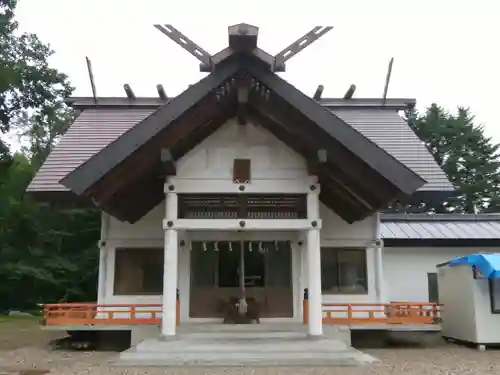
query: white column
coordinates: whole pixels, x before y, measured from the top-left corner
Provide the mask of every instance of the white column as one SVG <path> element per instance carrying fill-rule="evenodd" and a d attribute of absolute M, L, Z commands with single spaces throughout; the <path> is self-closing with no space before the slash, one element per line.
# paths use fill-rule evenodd
<path fill-rule="evenodd" d="M 102 211 L 101 216 L 101 230 L 100 239 L 98 244 L 99 250 L 99 258 L 98 281 L 98 288 L 97 303 L 102 305 L 105 301 L 106 292 L 107 258 L 108 249 L 107 248 L 107 242 L 109 231 L 110 215 Z"/>
<path fill-rule="evenodd" d="M 385 298 L 384 288 L 383 267 L 383 256 L 382 254 L 383 250 L 383 246 L 377 246 L 374 248 L 375 254 L 376 276 L 376 281 L 378 296 L 379 303 L 386 303 Z"/>
<path fill-rule="evenodd" d="M 317 228 L 308 229 L 307 236 L 307 250 L 308 290 L 308 306 L 309 310 L 308 331 L 309 335 L 317 337 L 323 335 L 322 316 L 322 302 L 321 279 L 321 262 L 320 239 L 320 230 Z M 312 188 L 307 197 L 307 209 L 308 219 L 312 221 L 319 219 L 319 186 L 316 184 L 310 186 Z"/>
<path fill-rule="evenodd" d="M 164 248 L 164 266 L 163 289 L 163 296 L 162 300 L 163 306 L 161 332 L 164 337 L 174 337 L 176 333 L 176 315 L 177 293 L 178 269 L 178 230 L 166 227 L 165 231 Z M 166 213 L 165 217 L 167 221 L 175 221 L 177 218 L 177 206 L 178 208 L 177 194 L 172 191 L 167 191 L 166 196 Z"/>
<path fill-rule="evenodd" d="M 99 267 L 98 272 L 98 287 L 97 304 L 103 304 L 105 300 L 106 274 L 106 261 L 107 251 L 106 247 L 101 244 L 100 245 Z"/>

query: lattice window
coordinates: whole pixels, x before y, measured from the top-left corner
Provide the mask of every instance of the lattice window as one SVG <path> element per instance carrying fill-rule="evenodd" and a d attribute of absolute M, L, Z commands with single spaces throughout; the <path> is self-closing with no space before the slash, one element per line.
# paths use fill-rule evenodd
<path fill-rule="evenodd" d="M 179 194 L 179 217 L 193 219 L 233 219 L 237 218 L 258 219 L 301 219 L 306 218 L 307 213 L 306 200 L 306 194 L 288 194 L 284 195 L 270 194 L 251 195 L 241 194 L 228 195 L 214 194 Z"/>

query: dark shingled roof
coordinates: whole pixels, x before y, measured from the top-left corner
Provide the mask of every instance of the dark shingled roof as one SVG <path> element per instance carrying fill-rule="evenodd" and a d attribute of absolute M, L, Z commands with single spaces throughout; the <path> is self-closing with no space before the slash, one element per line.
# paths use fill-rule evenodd
<path fill-rule="evenodd" d="M 89 97 L 71 98 L 70 103 L 82 112 L 53 150 L 28 187 L 29 192 L 47 192 L 68 191 L 58 182 L 69 173 L 152 113 L 166 102 L 156 98 L 138 98 L 131 100 L 122 97 L 110 98 L 98 98 L 98 104 L 94 104 L 94 99 Z M 384 105 L 380 99 L 338 99 L 326 98 L 321 100 L 321 104 L 415 172 L 428 182 L 419 191 L 452 191 L 453 187 L 444 173 L 436 163 L 423 144 L 400 116 L 398 111 L 414 105 L 415 101 L 411 99 L 387 99 Z"/>

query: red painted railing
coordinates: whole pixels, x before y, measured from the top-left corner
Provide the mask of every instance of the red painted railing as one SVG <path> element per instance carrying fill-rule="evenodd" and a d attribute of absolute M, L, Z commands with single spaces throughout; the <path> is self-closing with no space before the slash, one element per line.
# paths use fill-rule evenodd
<path fill-rule="evenodd" d="M 63 303 L 61 304 L 48 304 L 44 305 L 44 325 L 149 325 L 160 324 L 161 320 L 162 304 L 107 304 L 99 305 L 95 303 Z M 177 317 L 177 324 L 179 324 L 180 318 L 180 305 L 178 300 L 176 309 Z"/>
<path fill-rule="evenodd" d="M 421 324 L 436 324 L 440 322 L 439 305 L 428 302 L 419 303 L 411 302 L 392 302 L 380 304 L 360 303 L 339 304 L 341 303 L 323 303 L 323 324 L 341 324 L 345 325 L 356 324 L 406 324 L 410 325 Z M 304 325 L 308 323 L 308 300 L 305 298 L 303 307 L 304 311 L 303 318 Z"/>

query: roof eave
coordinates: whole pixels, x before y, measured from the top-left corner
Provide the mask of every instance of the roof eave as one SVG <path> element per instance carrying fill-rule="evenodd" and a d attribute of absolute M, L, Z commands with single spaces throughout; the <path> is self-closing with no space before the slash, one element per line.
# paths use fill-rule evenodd
<path fill-rule="evenodd" d="M 261 69 L 256 65 L 245 63 L 245 69 L 256 78 L 308 118 L 319 126 L 342 144 L 355 155 L 393 184 L 399 188 L 408 197 L 428 182 L 373 142 L 364 136 L 326 108 L 321 108 L 318 103 L 272 72 Z M 332 121 L 336 122 L 336 126 L 332 129 Z M 354 140 L 355 134 L 360 136 Z M 334 129 L 335 134 L 331 133 Z"/>
<path fill-rule="evenodd" d="M 190 108 L 232 76 L 239 70 L 238 61 L 228 60 L 226 64 L 221 64 L 220 68 L 190 87 L 181 94 L 159 108 L 140 123 L 140 127 L 136 125 L 130 130 L 70 173 L 60 181 L 62 185 L 79 195 L 84 194 L 91 186 L 102 178 L 111 170 L 158 133 L 163 128 L 158 123 L 158 119 L 166 118 L 166 122 L 170 123 L 181 116 Z"/>
<path fill-rule="evenodd" d="M 126 97 L 98 97 L 95 99 L 92 97 L 71 97 L 65 100 L 67 105 L 71 106 L 76 109 L 105 108 L 140 108 L 155 109 L 165 104 L 176 97 L 169 97 L 166 102 L 158 97 L 137 97 L 133 100 Z M 341 109 L 377 109 L 400 110 L 406 110 L 416 103 L 416 99 L 394 98 L 386 99 L 385 103 L 379 98 L 359 98 L 354 99 L 332 98 L 323 98 L 318 102 L 323 106 L 330 110 Z"/>

